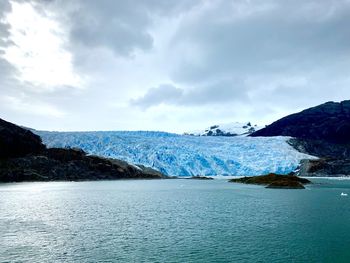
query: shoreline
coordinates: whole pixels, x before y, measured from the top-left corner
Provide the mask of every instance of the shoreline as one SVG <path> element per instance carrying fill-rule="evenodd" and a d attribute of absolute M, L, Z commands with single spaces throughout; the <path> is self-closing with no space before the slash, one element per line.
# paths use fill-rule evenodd
<path fill-rule="evenodd" d="M 310 179 L 323 179 L 338 180 L 350 180 L 350 176 L 334 177 L 318 177 L 314 176 L 310 177 L 306 177 L 300 176 L 301 178 Z"/>
<path fill-rule="evenodd" d="M 164 180 L 176 180 L 193 179 L 190 177 L 185 176 L 187 177 L 167 178 L 134 178 L 126 179 L 128 178 L 117 179 L 113 179 L 91 180 L 63 180 L 41 181 L 31 181 L 9 182 L 0 182 L 0 185 L 14 184 L 31 183 L 63 183 L 68 182 L 72 183 L 89 182 L 96 182 L 125 181 L 143 181 Z M 338 177 L 326 177 L 322 176 L 318 177 L 312 176 L 314 177 L 306 177 L 300 176 L 300 178 L 303 178 L 311 180 L 314 179 L 340 180 L 350 180 L 350 176 Z M 243 178 L 248 176 L 205 176 L 208 177 L 212 178 L 215 180 L 223 180 L 238 179 Z M 200 181 L 213 181 L 211 180 L 197 180 Z"/>

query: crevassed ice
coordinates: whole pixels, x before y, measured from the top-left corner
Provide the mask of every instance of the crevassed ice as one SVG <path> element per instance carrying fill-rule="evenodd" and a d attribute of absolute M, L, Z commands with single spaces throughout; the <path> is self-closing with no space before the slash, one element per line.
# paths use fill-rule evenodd
<path fill-rule="evenodd" d="M 142 131 L 136 132 L 119 131 L 101 132 L 56 132 L 34 131 L 43 138 L 43 142 L 49 147 L 78 147 L 90 154 L 119 159 L 135 164 L 140 164 L 154 168 L 168 175 L 177 176 L 204 175 L 235 175 L 240 176 L 245 175 L 249 176 L 265 174 L 271 172 L 286 174 L 296 169 L 301 159 L 312 158 L 311 156 L 298 152 L 286 142 L 290 137 L 201 137 L 180 135 L 162 132 L 146 132 Z"/>

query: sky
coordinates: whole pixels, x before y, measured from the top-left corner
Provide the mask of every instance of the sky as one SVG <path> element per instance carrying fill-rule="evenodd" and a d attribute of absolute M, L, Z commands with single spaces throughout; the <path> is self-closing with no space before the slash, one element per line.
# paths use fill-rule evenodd
<path fill-rule="evenodd" d="M 202 128 L 219 123 L 250 122 L 260 125 L 266 125 L 288 114 L 329 101 L 350 99 L 350 0 L 237 0 L 231 1 L 209 0 L 141 0 L 35 0 L 0 0 L 0 118 L 25 126 L 43 130 L 77 131 L 90 130 L 157 130 L 181 133 Z"/>

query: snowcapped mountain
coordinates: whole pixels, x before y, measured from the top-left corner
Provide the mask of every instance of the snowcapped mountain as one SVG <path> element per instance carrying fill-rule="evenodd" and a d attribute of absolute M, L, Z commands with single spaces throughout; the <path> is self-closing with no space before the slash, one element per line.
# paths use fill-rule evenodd
<path fill-rule="evenodd" d="M 297 168 L 301 159 L 310 158 L 310 156 L 297 151 L 286 142 L 290 137 L 246 137 L 242 136 L 230 137 L 208 136 L 189 136 L 160 132 L 125 132 L 121 131 L 101 132 L 56 132 L 34 131 L 43 138 L 43 142 L 49 147 L 78 147 L 90 154 L 119 159 L 136 164 L 140 164 L 154 168 L 168 175 L 177 176 L 204 175 L 258 175 L 272 172 L 286 174 Z"/>
<path fill-rule="evenodd" d="M 250 122 L 246 123 L 234 122 L 235 123 L 224 124 L 214 125 L 204 130 L 200 130 L 191 132 L 186 132 L 185 135 L 206 136 L 245 136 L 250 134 L 262 128 L 256 125 L 252 125 Z"/>

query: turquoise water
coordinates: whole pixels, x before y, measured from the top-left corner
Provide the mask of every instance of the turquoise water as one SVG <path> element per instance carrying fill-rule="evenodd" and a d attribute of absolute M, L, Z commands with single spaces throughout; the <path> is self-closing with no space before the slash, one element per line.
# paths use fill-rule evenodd
<path fill-rule="evenodd" d="M 0 262 L 350 262 L 350 180 L 326 180 L 318 179 L 306 190 L 287 190 L 265 189 L 261 187 L 229 183 L 224 180 L 201 181 L 195 180 L 182 180 L 69 182 L 0 184 Z M 349 193 L 349 197 L 340 197 L 341 192 Z"/>

